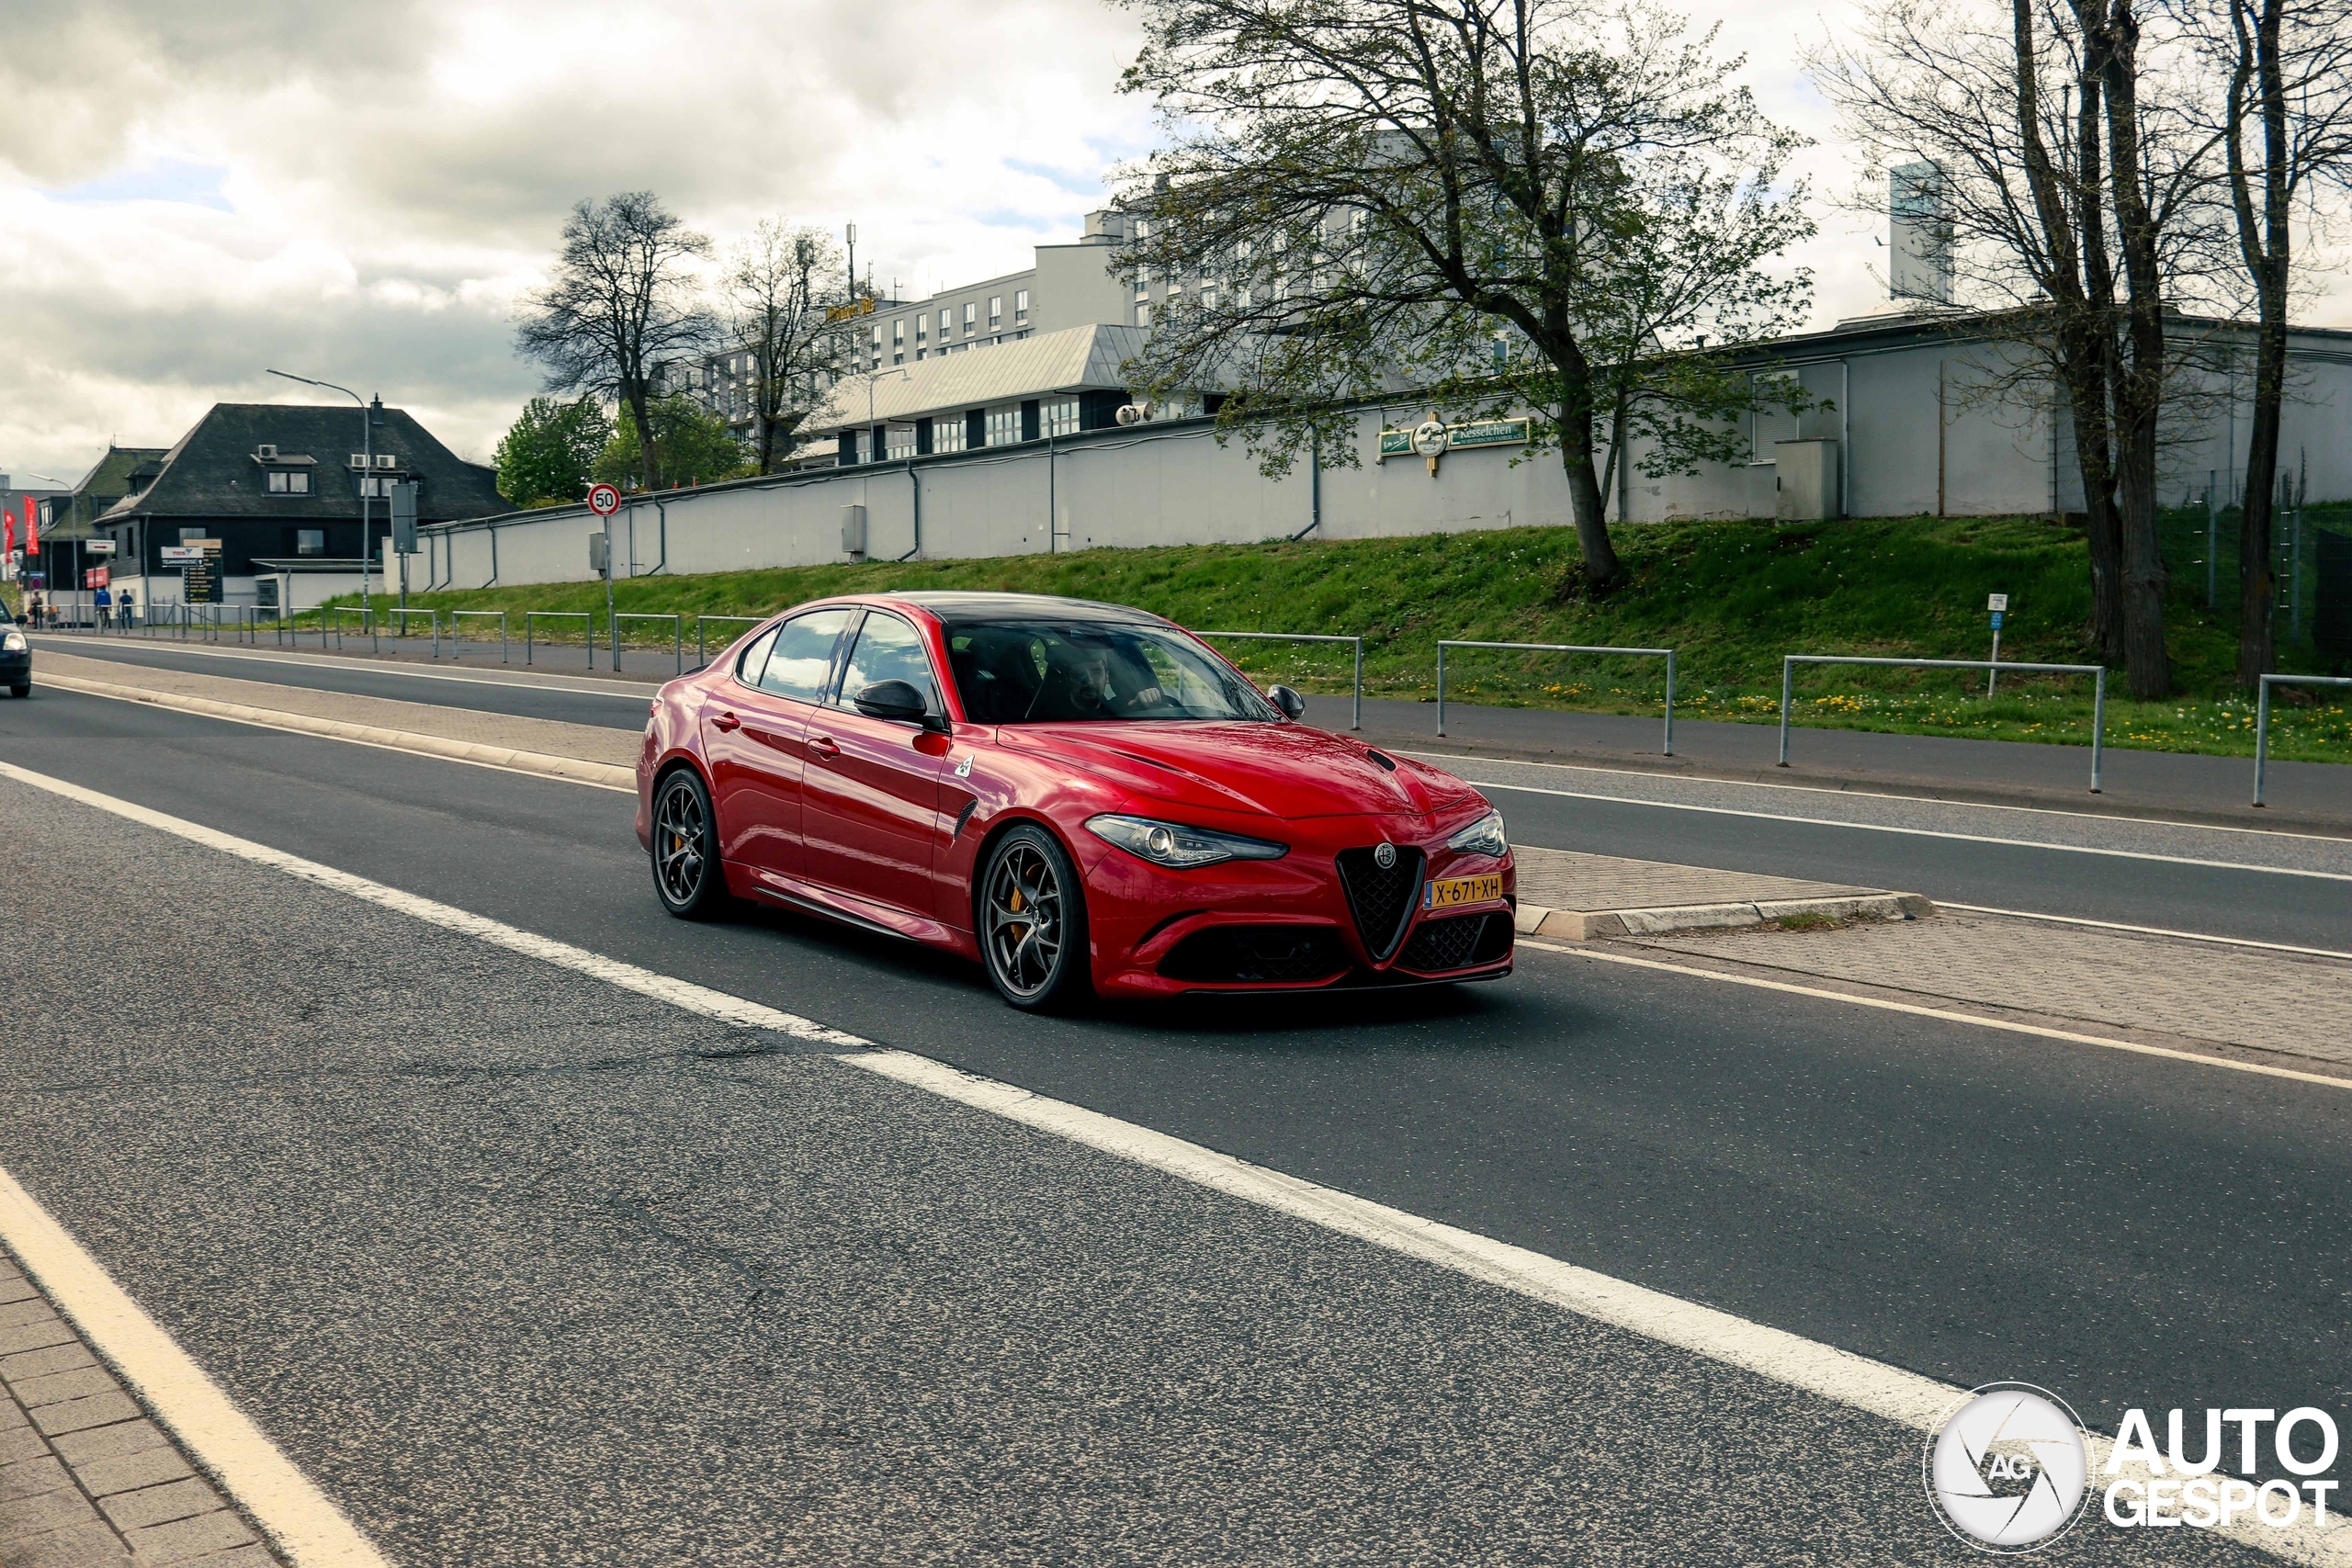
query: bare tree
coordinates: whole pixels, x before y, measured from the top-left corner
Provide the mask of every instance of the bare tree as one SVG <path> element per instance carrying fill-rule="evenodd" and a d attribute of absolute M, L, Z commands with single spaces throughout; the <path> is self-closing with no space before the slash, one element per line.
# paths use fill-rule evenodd
<path fill-rule="evenodd" d="M 545 386 L 551 391 L 583 392 L 612 400 L 628 409 L 639 443 L 648 488 L 661 484 L 650 410 L 662 371 L 677 359 L 696 357 L 707 345 L 710 332 L 691 264 L 712 254 L 708 237 L 687 228 L 650 191 L 618 193 L 600 203 L 582 200 L 565 223 L 552 276 L 545 287 L 526 296 L 516 323 L 516 350 L 546 367 Z"/>
<path fill-rule="evenodd" d="M 1812 78 L 1839 112 L 1843 127 L 1880 167 L 1921 157 L 1937 166 L 1962 301 L 1975 308 L 1966 330 L 2028 350 L 2065 398 L 2086 511 L 2092 592 L 2086 638 L 2104 660 L 2125 663 L 2135 695 L 2157 696 L 2170 690 L 2156 524 L 2159 418 L 2191 356 L 2165 340 L 2165 309 L 2197 294 L 2211 273 L 2210 134 L 2201 131 L 2178 72 L 2162 73 L 2163 90 L 2146 102 L 2147 63 L 2133 0 L 2015 0 L 1953 5 L 1941 0 L 1881 0 L 1852 45 L 1831 43 L 1810 53 Z"/>
<path fill-rule="evenodd" d="M 2299 278 L 2295 260 L 2295 200 L 2352 178 L 2352 15 L 2339 0 L 2186 0 L 2179 9 L 2224 82 L 2220 128 L 2226 152 L 2226 189 L 2235 241 L 2257 316 L 2253 405 L 2240 528 L 2240 636 L 2236 678 L 2250 694 L 2274 664 L 2273 626 L 2277 591 L 2272 567 L 2275 499 L 2278 486 L 2280 429 L 2286 392 L 2289 310 Z"/>
<path fill-rule="evenodd" d="M 1607 528 L 1599 430 L 1650 435 L 1652 466 L 1699 461 L 1752 389 L 1723 363 L 1739 344 L 1792 323 L 1802 314 L 1808 279 L 1768 275 L 1768 261 L 1811 232 L 1802 183 L 1782 183 L 1784 163 L 1802 139 L 1767 120 L 1734 78 L 1745 62 L 1714 58 L 1712 35 L 1687 41 L 1679 19 L 1625 12 L 1607 23 L 1558 0 L 1130 0 L 1143 15 L 1147 43 L 1123 85 L 1157 99 L 1174 145 L 1129 173 L 1122 200 L 1136 223 L 1119 255 L 1124 276 L 1171 285 L 1148 350 L 1131 372 L 1150 389 L 1230 389 L 1217 413 L 1279 471 L 1302 446 L 1326 463 L 1353 464 L 1350 402 L 1410 388 L 1484 412 L 1536 411 L 1534 446 L 1557 446 L 1568 484 L 1588 590 L 1606 591 L 1621 574 Z"/>
<path fill-rule="evenodd" d="M 828 311 L 846 300 L 841 253 L 825 232 L 812 227 L 789 228 L 779 220 L 767 218 L 730 254 L 724 281 L 729 339 L 750 355 L 752 367 L 750 386 L 758 471 L 763 475 L 776 470 L 779 441 L 788 441 L 820 399 L 819 378 L 835 370 L 842 337 L 828 326 Z"/>

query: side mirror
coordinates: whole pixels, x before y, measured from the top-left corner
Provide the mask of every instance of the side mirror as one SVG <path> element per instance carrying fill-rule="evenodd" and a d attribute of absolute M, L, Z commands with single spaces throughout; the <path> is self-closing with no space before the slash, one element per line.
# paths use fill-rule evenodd
<path fill-rule="evenodd" d="M 889 721 L 918 723 L 927 729 L 946 728 L 943 715 L 935 724 L 923 696 L 910 682 L 899 680 L 887 680 L 868 684 L 854 694 L 853 703 L 857 711 L 865 716 Z"/>
<path fill-rule="evenodd" d="M 1291 720 L 1301 720 L 1306 710 L 1306 705 L 1302 696 L 1288 685 L 1277 684 L 1269 689 L 1266 695 Z"/>

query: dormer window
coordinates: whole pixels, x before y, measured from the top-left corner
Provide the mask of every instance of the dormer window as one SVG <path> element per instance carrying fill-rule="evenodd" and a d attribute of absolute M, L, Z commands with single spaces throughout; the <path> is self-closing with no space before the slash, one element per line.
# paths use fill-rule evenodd
<path fill-rule="evenodd" d="M 311 474 L 306 470 L 282 468 L 272 468 L 266 471 L 266 490 L 269 494 L 298 495 L 307 496 L 311 493 Z"/>
<path fill-rule="evenodd" d="M 275 444 L 260 444 L 256 450 L 256 456 L 259 460 L 265 462 L 273 462 L 277 459 L 278 450 Z"/>
<path fill-rule="evenodd" d="M 377 454 L 375 457 L 375 467 L 379 469 L 397 469 L 399 463 L 396 456 L 390 454 Z"/>

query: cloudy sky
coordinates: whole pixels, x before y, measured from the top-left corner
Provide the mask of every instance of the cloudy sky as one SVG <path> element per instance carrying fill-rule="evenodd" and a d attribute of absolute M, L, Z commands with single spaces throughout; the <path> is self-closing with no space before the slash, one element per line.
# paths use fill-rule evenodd
<path fill-rule="evenodd" d="M 1097 0 L 904 0 L 885 8 L 701 0 L 616 5 L 602 0 L 373 0 L 367 6 L 279 0 L 10 0 L 0 77 L 0 471 L 78 476 L 107 445 L 168 445 L 213 400 L 302 400 L 311 394 L 263 374 L 272 367 L 340 382 L 412 409 L 461 454 L 484 461 L 537 377 L 510 353 L 513 300 L 543 266 L 565 211 L 581 197 L 649 187 L 724 243 L 765 215 L 860 231 L 859 258 L 910 294 L 1025 265 L 1033 243 L 1074 238 L 1109 165 L 1152 144 L 1148 108 L 1114 90 L 1136 43 L 1127 14 Z M 1816 186 L 1843 192 L 1856 173 L 1794 62 L 1798 49 L 1848 15 L 1840 0 L 1705 0 L 1692 10 L 1750 57 L 1749 79 L 1773 113 L 1824 139 L 1807 161 Z M 1822 235 L 1800 259 L 1816 269 L 1819 324 L 1881 301 L 1867 224 L 1822 202 Z M 2318 318 L 2352 326 L 2341 292 Z"/>

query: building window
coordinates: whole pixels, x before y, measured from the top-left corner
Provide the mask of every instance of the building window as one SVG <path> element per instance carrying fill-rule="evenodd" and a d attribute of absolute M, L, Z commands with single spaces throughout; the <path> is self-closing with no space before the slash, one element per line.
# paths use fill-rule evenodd
<path fill-rule="evenodd" d="M 307 495 L 311 493 L 311 476 L 306 470 L 272 469 L 267 472 L 266 488 L 269 494 Z"/>
<path fill-rule="evenodd" d="M 1135 298 L 1138 300 L 1148 299 L 1149 291 L 1149 284 L 1147 273 L 1138 272 L 1134 285 Z"/>
<path fill-rule="evenodd" d="M 905 363 L 905 355 L 903 352 L 895 352 L 892 356 L 892 364 L 899 365 Z"/>
<path fill-rule="evenodd" d="M 1001 324 L 1003 299 L 1002 296 L 993 296 L 989 299 L 989 323 L 992 332 L 1000 329 Z"/>
<path fill-rule="evenodd" d="M 1014 445 L 1022 440 L 1021 408 L 1015 404 L 988 410 L 986 423 L 987 445 L 991 447 Z"/>
<path fill-rule="evenodd" d="M 1044 400 L 1040 406 L 1040 420 L 1043 435 L 1053 436 L 1075 434 L 1080 430 L 1080 404 L 1077 399 Z"/>
<path fill-rule="evenodd" d="M 892 323 L 892 339 L 894 345 L 903 345 L 906 334 L 906 321 L 902 318 L 894 320 Z"/>
<path fill-rule="evenodd" d="M 915 357 L 918 362 L 922 362 L 925 358 L 927 350 L 922 348 L 918 348 L 915 354 Z"/>
<path fill-rule="evenodd" d="M 1139 327 L 1149 327 L 1152 320 L 1152 307 L 1148 301 L 1136 305 L 1136 324 Z"/>
<path fill-rule="evenodd" d="M 964 307 L 964 332 L 967 336 L 974 335 L 977 332 L 977 320 L 978 307 L 977 302 L 967 302 Z"/>
<path fill-rule="evenodd" d="M 953 322 L 952 309 L 942 309 L 939 313 L 938 321 L 939 333 L 944 340 L 951 333 Z"/>
<path fill-rule="evenodd" d="M 1028 289 L 1016 290 L 1014 297 L 1014 310 L 1016 323 L 1025 323 L 1028 318 L 1030 308 L 1030 295 Z"/>
<path fill-rule="evenodd" d="M 962 451 L 966 449 L 966 421 L 961 414 L 936 417 L 933 422 L 933 451 L 936 453 Z"/>
<path fill-rule="evenodd" d="M 918 344 L 925 343 L 928 324 L 928 313 L 915 317 L 915 337 Z"/>
<path fill-rule="evenodd" d="M 910 423 L 887 425 L 885 452 L 889 459 L 896 460 L 910 457 L 917 454 L 918 446 L 915 424 Z"/>
<path fill-rule="evenodd" d="M 1204 310 L 1215 310 L 1216 303 L 1216 290 L 1213 288 L 1204 288 L 1200 294 L 1200 305 Z"/>
<path fill-rule="evenodd" d="M 325 543 L 325 534 L 323 529 L 297 529 L 296 554 L 302 556 L 316 556 L 324 554 Z"/>

